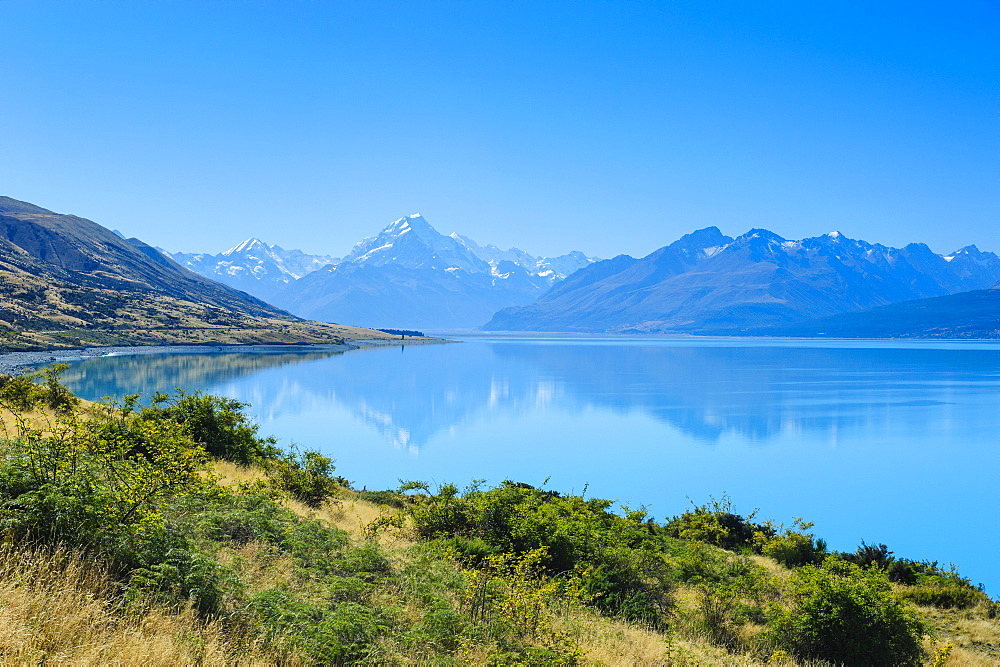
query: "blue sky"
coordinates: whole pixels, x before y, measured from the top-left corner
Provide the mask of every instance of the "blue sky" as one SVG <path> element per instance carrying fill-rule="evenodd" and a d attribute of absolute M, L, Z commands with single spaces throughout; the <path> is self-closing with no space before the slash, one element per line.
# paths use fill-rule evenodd
<path fill-rule="evenodd" d="M 650 1 L 502 2 L 245 2 L 0 0 L 0 193 L 87 218 L 171 250 L 220 251 L 251 235 L 290 248 L 338 255 L 404 213 L 421 212 L 441 232 L 459 231 L 478 241 L 550 255 L 577 249 L 606 258 L 624 252 L 640 257 L 696 228 L 715 224 L 730 235 L 763 226 L 791 239 L 838 230 L 852 237 L 898 246 L 922 240 L 941 253 L 972 243 L 1000 253 L 1000 4 L 993 2 L 654 2 Z"/>

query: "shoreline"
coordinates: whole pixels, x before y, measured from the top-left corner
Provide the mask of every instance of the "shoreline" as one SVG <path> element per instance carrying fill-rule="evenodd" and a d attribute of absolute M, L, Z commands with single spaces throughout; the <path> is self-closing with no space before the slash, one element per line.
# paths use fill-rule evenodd
<path fill-rule="evenodd" d="M 22 374 L 38 366 L 108 356 L 125 356 L 168 353 L 173 354 L 211 354 L 237 351 L 252 352 L 339 351 L 343 352 L 371 347 L 455 342 L 441 339 L 418 338 L 402 340 L 363 339 L 337 344 L 209 344 L 187 345 L 113 346 L 74 348 L 61 348 L 45 350 L 10 352 L 0 355 L 0 373 L 14 376 Z"/>

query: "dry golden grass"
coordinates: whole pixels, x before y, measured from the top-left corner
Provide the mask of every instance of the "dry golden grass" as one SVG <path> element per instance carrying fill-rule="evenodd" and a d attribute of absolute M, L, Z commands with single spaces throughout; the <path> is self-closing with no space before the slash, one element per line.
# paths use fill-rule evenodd
<path fill-rule="evenodd" d="M 218 476 L 218 483 L 224 486 L 234 486 L 240 484 L 258 481 L 265 479 L 265 473 L 261 468 L 245 466 L 222 460 L 213 460 L 212 467 L 214 471 Z"/>
<path fill-rule="evenodd" d="M 238 661 L 244 664 L 267 664 L 273 662 L 265 656 L 253 656 L 253 646 L 225 641 L 217 624 L 199 622 L 190 610 L 178 612 L 162 609 L 124 610 L 116 600 L 108 577 L 93 561 L 74 553 L 58 549 L 47 553 L 3 544 L 0 548 L 0 663 L 12 664 L 112 665 L 116 664 L 171 665 L 187 664 L 224 665 Z"/>
<path fill-rule="evenodd" d="M 284 500 L 282 504 L 300 516 L 319 519 L 328 525 L 345 531 L 355 540 L 368 539 L 371 533 L 368 529 L 371 524 L 388 515 L 394 514 L 395 510 L 359 499 L 350 490 L 344 490 L 339 496 L 317 508 L 313 508 L 291 499 Z M 261 469 L 218 460 L 213 462 L 213 468 L 221 485 L 230 486 L 264 480 L 267 474 Z M 381 546 L 391 550 L 395 547 L 404 547 L 412 545 L 414 541 L 408 529 L 391 526 L 386 526 L 378 531 L 376 537 Z"/>
<path fill-rule="evenodd" d="M 952 646 L 944 665 L 979 667 L 989 665 L 1000 665 L 1000 619 L 989 617 L 989 610 L 984 604 L 968 610 L 938 609 L 931 607 L 918 607 L 920 616 L 935 627 L 934 636 L 927 639 L 923 645 L 930 653 L 947 646 Z"/>

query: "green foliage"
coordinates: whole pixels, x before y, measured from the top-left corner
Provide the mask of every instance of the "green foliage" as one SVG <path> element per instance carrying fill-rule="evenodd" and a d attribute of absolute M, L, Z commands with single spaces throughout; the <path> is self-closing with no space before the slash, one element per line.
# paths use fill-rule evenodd
<path fill-rule="evenodd" d="M 826 550 L 826 544 L 824 540 L 815 538 L 812 533 L 806 532 L 814 525 L 799 518 L 795 518 L 790 527 L 780 532 L 772 529 L 770 537 L 762 533 L 755 534 L 755 548 L 758 552 L 775 560 L 786 567 L 790 568 L 819 563 L 825 558 Z"/>
<path fill-rule="evenodd" d="M 4 406 L 14 410 L 21 410 L 25 411 L 33 409 L 41 400 L 41 388 L 32 380 L 35 376 L 31 374 L 26 374 L 13 377 L 6 375 L 0 375 L 0 401 Z"/>
<path fill-rule="evenodd" d="M 498 488 L 483 490 L 475 484 L 462 494 L 453 484 L 442 485 L 435 494 L 422 496 L 409 508 L 417 534 L 423 539 L 449 539 L 459 555 L 469 562 L 504 554 L 520 557 L 533 552 L 542 553 L 537 566 L 549 577 L 577 573 L 581 578 L 581 585 L 595 606 L 607 613 L 656 625 L 665 624 L 672 605 L 672 568 L 657 536 L 651 534 L 638 515 L 631 519 L 609 512 L 611 501 L 564 495 L 515 482 L 506 482 Z"/>
<path fill-rule="evenodd" d="M 333 475 L 335 468 L 333 459 L 326 457 L 314 450 L 307 450 L 301 453 L 294 451 L 288 453 L 276 460 L 271 461 L 268 466 L 268 475 L 277 488 L 287 492 L 295 499 L 313 508 L 317 508 L 334 495 L 340 487 L 349 487 L 349 482 L 344 478 Z"/>
<path fill-rule="evenodd" d="M 461 610 L 473 623 L 483 628 L 489 638 L 511 657 L 513 652 L 519 658 L 529 655 L 536 664 L 542 659 L 549 664 L 567 664 L 575 661 L 580 656 L 568 638 L 553 629 L 552 623 L 553 615 L 548 606 L 556 600 L 569 598 L 586 599 L 579 576 L 557 581 L 545 575 L 543 562 L 546 558 L 546 549 L 542 547 L 520 555 L 508 554 L 487 557 L 483 567 L 465 572 L 466 581 Z"/>
<path fill-rule="evenodd" d="M 41 370 L 41 376 L 44 380 L 41 389 L 41 399 L 48 407 L 58 411 L 70 411 L 79 405 L 80 400 L 67 389 L 61 382 L 61 375 L 69 366 L 64 363 L 58 363 Z"/>
<path fill-rule="evenodd" d="M 177 423 L 136 420 L 129 404 L 99 408 L 86 420 L 66 412 L 45 431 L 31 427 L 22 418 L 18 422 L 18 437 L 11 443 L 11 452 L 0 473 L 0 524 L 8 533 L 23 539 L 63 541 L 104 550 L 128 552 L 131 544 L 140 534 L 164 523 L 163 507 L 174 495 L 192 491 L 201 485 L 207 460 L 204 452 Z"/>
<path fill-rule="evenodd" d="M 69 366 L 64 363 L 58 363 L 33 373 L 28 373 L 13 377 L 6 375 L 0 375 L 0 404 L 12 409 L 26 411 L 42 405 L 58 411 L 69 411 L 79 405 L 80 401 L 60 382 L 61 375 Z"/>
<path fill-rule="evenodd" d="M 398 509 L 402 509 L 405 505 L 407 501 L 407 496 L 390 490 L 362 490 L 356 492 L 356 497 L 361 500 Z"/>
<path fill-rule="evenodd" d="M 250 608 L 267 632 L 266 638 L 290 652 L 317 664 L 346 664 L 371 658 L 375 641 L 388 628 L 388 620 L 371 607 L 353 602 L 344 602 L 332 606 L 303 600 L 290 591 L 274 588 L 259 593 L 250 600 Z"/>
<path fill-rule="evenodd" d="M 204 394 L 199 391 L 191 393 L 178 389 L 173 396 L 158 392 L 152 398 L 151 405 L 142 411 L 142 418 L 148 420 L 159 419 L 184 425 L 191 437 L 213 456 L 245 465 L 259 463 L 278 458 L 281 454 L 273 437 L 262 438 L 258 436 L 259 427 L 251 422 L 244 411 L 247 405 L 232 398 Z"/>
<path fill-rule="evenodd" d="M 886 575 L 875 567 L 864 568 L 831 556 L 820 565 L 806 565 L 792 572 L 787 598 L 790 608 L 773 607 L 770 620 L 771 636 L 777 645 L 790 651 L 800 658 L 824 660 L 837 664 L 862 665 L 918 665 L 923 657 L 920 641 L 926 630 L 909 605 L 894 595 Z"/>
<path fill-rule="evenodd" d="M 921 606 L 930 606 L 948 609 L 967 609 L 980 604 L 989 604 L 989 598 L 983 591 L 972 588 L 955 586 L 927 584 L 908 587 L 902 591 L 901 597 Z"/>
<path fill-rule="evenodd" d="M 728 496 L 724 495 L 721 499 L 710 498 L 709 502 L 698 506 L 692 502 L 692 509 L 668 521 L 665 526 L 666 534 L 678 539 L 699 541 L 732 551 L 748 550 L 753 547 L 755 538 L 774 536 L 774 529 L 769 523 L 759 524 L 753 522 L 756 510 L 746 518 L 734 512 L 732 504 Z"/>

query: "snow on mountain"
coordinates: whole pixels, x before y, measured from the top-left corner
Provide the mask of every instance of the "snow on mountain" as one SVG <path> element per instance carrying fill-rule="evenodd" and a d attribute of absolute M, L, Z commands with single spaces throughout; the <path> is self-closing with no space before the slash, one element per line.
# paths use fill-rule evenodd
<path fill-rule="evenodd" d="M 592 261 L 577 251 L 558 258 L 540 260 L 519 249 L 503 251 L 491 245 L 483 247 L 467 237 L 454 233 L 449 236 L 439 233 L 418 213 L 395 220 L 375 236 L 364 239 L 336 266 L 327 267 L 289 285 L 276 296 L 276 302 L 295 313 L 313 319 L 383 327 L 422 328 L 470 328 L 481 325 L 501 307 L 528 304 L 573 270 Z"/>
<path fill-rule="evenodd" d="M 490 264 L 495 275 L 499 275 L 498 266 L 503 262 L 510 262 L 524 269 L 530 274 L 544 279 L 550 285 L 565 278 L 577 270 L 599 259 L 589 258 L 580 251 L 575 251 L 556 257 L 535 257 L 517 248 L 502 250 L 494 245 L 480 246 L 467 237 L 454 233 L 450 236 L 465 246 L 478 257 Z"/>
<path fill-rule="evenodd" d="M 472 328 L 483 323 L 502 307 L 527 304 L 574 271 L 595 261 L 576 251 L 554 258 L 537 258 L 517 248 L 503 251 L 491 245 L 483 247 L 456 233 L 449 236 L 439 233 L 418 213 L 394 220 L 376 235 L 360 241 L 342 260 L 324 255 L 310 255 L 298 250 L 285 250 L 252 237 L 220 254 L 164 253 L 198 273 L 240 289 L 306 317 L 355 324 L 403 328 Z"/>
<path fill-rule="evenodd" d="M 219 254 L 191 253 L 161 251 L 182 265 L 202 275 L 244 291 L 270 302 L 281 288 L 322 267 L 340 261 L 334 257 L 323 255 L 309 255 L 299 250 L 285 250 L 276 245 L 269 245 L 256 238 L 249 238 L 241 243 Z"/>
<path fill-rule="evenodd" d="M 499 311 L 485 327 L 490 330 L 609 331 L 735 333 L 750 328 L 781 324 L 838 314 L 914 299 L 927 298 L 990 287 L 1000 279 L 1000 258 L 970 246 L 944 257 L 919 242 L 899 249 L 848 238 L 838 231 L 800 240 L 788 240 L 766 229 L 752 229 L 736 239 L 723 236 L 716 227 L 710 227 L 691 234 L 640 259 L 623 256 L 587 266 L 528 306 Z"/>

